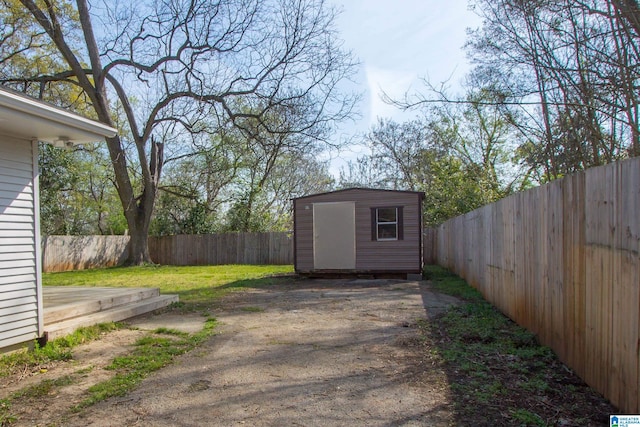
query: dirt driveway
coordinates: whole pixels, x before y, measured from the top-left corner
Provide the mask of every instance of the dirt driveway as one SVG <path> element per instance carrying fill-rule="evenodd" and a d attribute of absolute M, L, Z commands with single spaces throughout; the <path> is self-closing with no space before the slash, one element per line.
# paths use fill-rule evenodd
<path fill-rule="evenodd" d="M 443 373 L 423 366 L 416 343 L 418 336 L 415 323 L 455 302 L 454 298 L 431 292 L 425 283 L 386 280 L 366 281 L 309 280 L 232 294 L 224 298 L 213 313 L 219 322 L 219 333 L 206 343 L 148 379 L 127 397 L 107 400 L 66 421 L 67 425 L 90 426 L 219 426 L 247 425 L 254 426 L 342 426 L 346 425 L 387 426 L 448 425 L 452 420 L 447 383 Z"/>

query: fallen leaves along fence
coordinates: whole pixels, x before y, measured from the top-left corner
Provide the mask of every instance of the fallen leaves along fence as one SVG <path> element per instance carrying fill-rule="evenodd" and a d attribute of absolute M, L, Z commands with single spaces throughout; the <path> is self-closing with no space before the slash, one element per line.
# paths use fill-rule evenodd
<path fill-rule="evenodd" d="M 426 242 L 425 258 L 451 270 L 482 292 L 486 299 L 515 321 L 535 333 L 543 344 L 552 348 L 560 358 L 589 384 L 626 413 L 640 413 L 639 399 L 640 237 L 640 157 L 592 169 L 509 197 L 448 221 L 424 236 L 431 242 Z"/>

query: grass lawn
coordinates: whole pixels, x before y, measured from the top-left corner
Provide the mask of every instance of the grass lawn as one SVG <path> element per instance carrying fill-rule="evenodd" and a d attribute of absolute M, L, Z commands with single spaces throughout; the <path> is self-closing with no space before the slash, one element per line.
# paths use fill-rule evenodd
<path fill-rule="evenodd" d="M 215 298 L 223 295 L 233 289 L 268 285 L 276 280 L 269 277 L 293 272 L 293 265 L 232 265 L 210 266 L 151 266 L 119 267 L 43 274 L 43 285 L 48 286 L 120 287 L 158 287 L 163 294 L 178 294 L 182 303 L 205 304 Z"/>

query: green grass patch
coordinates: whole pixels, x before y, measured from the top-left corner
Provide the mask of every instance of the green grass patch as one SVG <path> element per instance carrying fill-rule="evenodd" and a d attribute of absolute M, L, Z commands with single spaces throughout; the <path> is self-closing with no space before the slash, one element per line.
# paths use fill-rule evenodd
<path fill-rule="evenodd" d="M 135 387 L 150 374 L 172 363 L 176 357 L 193 349 L 214 333 L 215 319 L 209 318 L 200 332 L 192 335 L 169 329 L 161 328 L 137 340 L 135 350 L 130 354 L 115 359 L 107 368 L 116 372 L 115 376 L 108 380 L 93 386 L 89 389 L 89 396 L 74 409 L 79 410 L 111 397 L 124 395 Z"/>
<path fill-rule="evenodd" d="M 426 265 L 423 270 L 423 276 L 426 280 L 430 280 L 435 290 L 450 295 L 470 301 L 483 301 L 482 295 L 475 289 L 471 287 L 461 278 L 442 267 L 435 265 Z"/>
<path fill-rule="evenodd" d="M 0 399 L 0 426 L 8 426 L 17 421 L 17 417 L 11 413 L 11 399 Z"/>
<path fill-rule="evenodd" d="M 250 306 L 246 306 L 240 308 L 241 311 L 250 312 L 263 312 L 264 310 L 264 309 L 260 307 Z"/>
<path fill-rule="evenodd" d="M 84 368 L 77 370 L 75 373 L 82 376 L 86 375 L 92 372 L 95 368 L 95 366 L 91 365 Z"/>
<path fill-rule="evenodd" d="M 103 334 L 123 327 L 123 323 L 118 323 L 110 322 L 87 327 L 80 328 L 73 333 L 63 337 L 56 339 L 41 348 L 35 341 L 33 349 L 26 349 L 0 356 L 0 377 L 5 377 L 19 371 L 27 370 L 32 371 L 42 366 L 54 361 L 65 361 L 73 358 L 72 349 L 77 346 L 94 340 L 98 338 Z"/>
<path fill-rule="evenodd" d="M 189 334 L 185 332 L 175 329 L 163 327 L 160 327 L 153 331 L 153 332 L 157 334 L 172 335 L 181 337 L 185 337 L 189 336 Z"/>
<path fill-rule="evenodd" d="M 55 379 L 45 379 L 36 384 L 31 385 L 12 394 L 12 399 L 25 398 L 34 399 L 48 395 L 54 388 L 67 386 L 73 383 L 73 378 L 70 376 L 65 376 Z"/>
<path fill-rule="evenodd" d="M 159 287 L 162 293 L 176 293 L 192 291 L 205 287 L 215 288 L 224 286 L 229 287 L 242 287 L 251 283 L 246 281 L 264 278 L 268 276 L 289 273 L 293 271 L 293 267 L 289 265 L 281 266 L 235 265 L 207 266 L 168 266 L 146 265 L 145 266 L 121 267 L 50 273 L 43 273 L 43 285 L 48 286 L 75 286 L 140 287 Z"/>
<path fill-rule="evenodd" d="M 570 371 L 564 368 L 550 349 L 540 345 L 532 333 L 514 323 L 482 298 L 481 294 L 467 284 L 464 280 L 444 269 L 436 266 L 427 266 L 424 273 L 437 291 L 464 299 L 465 303 L 451 308 L 444 314 L 430 322 L 418 322 L 419 326 L 433 347 L 428 350 L 431 355 L 442 363 L 450 383 L 457 419 L 473 424 L 475 420 L 485 420 L 486 424 L 498 425 L 503 424 L 530 426 L 555 425 L 563 410 L 565 419 L 577 419 L 584 415 L 584 408 L 574 402 L 554 408 L 549 402 L 560 399 L 574 398 L 569 389 L 569 385 L 581 382 Z M 584 394 L 593 393 L 585 384 L 581 389 Z M 567 391 L 558 390 L 567 384 Z M 575 399 L 582 399 L 581 395 L 577 394 Z"/>
<path fill-rule="evenodd" d="M 520 408 L 510 411 L 511 418 L 519 425 L 530 426 L 538 426 L 543 427 L 547 425 L 547 424 L 540 416 L 525 409 Z"/>
<path fill-rule="evenodd" d="M 19 420 L 16 416 L 11 413 L 12 403 L 18 400 L 32 402 L 37 401 L 48 395 L 58 388 L 72 384 L 74 380 L 72 376 L 65 376 L 55 379 L 45 379 L 37 383 L 15 392 L 6 398 L 0 400 L 0 426 L 8 426 Z"/>
<path fill-rule="evenodd" d="M 87 327 L 80 328 L 73 333 L 49 342 L 46 346 L 40 347 L 35 341 L 33 349 L 26 349 L 0 356 L 0 378 L 19 372 L 25 371 L 34 372 L 52 362 L 69 360 L 73 358 L 72 349 L 77 346 L 95 340 L 105 333 L 121 328 L 124 324 L 111 322 Z M 11 412 L 12 403 L 17 400 L 30 399 L 36 399 L 50 394 L 54 389 L 66 386 L 74 382 L 73 376 L 65 376 L 55 379 L 44 379 L 38 383 L 12 393 L 9 397 L 0 400 L 0 426 L 9 426 L 18 420 Z M 78 376 L 84 372 L 78 371 Z"/>
<path fill-rule="evenodd" d="M 212 300 L 236 289 L 265 286 L 282 281 L 282 278 L 276 279 L 268 276 L 280 275 L 293 272 L 293 265 L 232 265 L 210 266 L 168 266 L 146 265 L 131 267 L 122 267 L 51 273 L 43 273 L 43 285 L 48 286 L 79 286 L 92 287 L 96 286 L 117 287 L 156 287 L 164 294 L 178 294 L 182 305 L 199 304 L 207 304 Z"/>

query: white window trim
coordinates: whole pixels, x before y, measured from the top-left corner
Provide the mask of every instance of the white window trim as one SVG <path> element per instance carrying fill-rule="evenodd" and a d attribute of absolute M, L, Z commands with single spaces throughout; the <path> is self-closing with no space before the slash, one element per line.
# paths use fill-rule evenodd
<path fill-rule="evenodd" d="M 381 207 L 376 209 L 376 241 L 398 241 L 398 207 Z M 380 222 L 378 216 L 380 209 L 395 209 L 395 216 L 396 220 L 392 222 Z M 391 238 L 383 238 L 379 237 L 379 225 L 388 225 L 390 224 L 395 225 L 395 237 Z"/>

